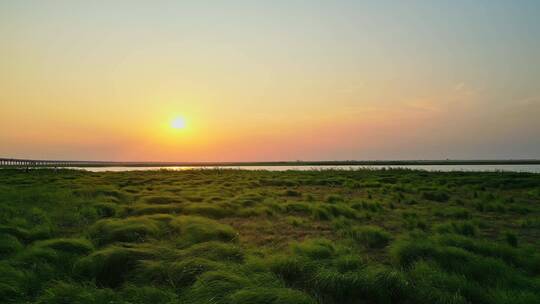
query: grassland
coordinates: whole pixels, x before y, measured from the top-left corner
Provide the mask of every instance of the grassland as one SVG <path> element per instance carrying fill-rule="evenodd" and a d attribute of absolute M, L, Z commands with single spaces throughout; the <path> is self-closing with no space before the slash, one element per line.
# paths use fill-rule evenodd
<path fill-rule="evenodd" d="M 540 175 L 523 173 L 443 173 L 403 170 L 385 170 L 276 172 L 229 170 L 152 171 L 97 173 L 68 170 L 0 170 L 0 303 L 217 303 L 237 304 L 278 303 L 540 303 Z"/>

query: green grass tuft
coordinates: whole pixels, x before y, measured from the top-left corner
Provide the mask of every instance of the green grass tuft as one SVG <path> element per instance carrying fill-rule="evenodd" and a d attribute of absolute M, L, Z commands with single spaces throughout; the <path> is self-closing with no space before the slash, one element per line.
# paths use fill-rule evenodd
<path fill-rule="evenodd" d="M 299 244 L 295 244 L 292 246 L 293 252 L 299 255 L 307 257 L 314 260 L 325 259 L 332 257 L 336 251 L 334 244 L 330 240 L 322 239 L 314 239 L 312 240 L 308 240 Z"/>
<path fill-rule="evenodd" d="M 195 216 L 181 216 L 171 221 L 170 225 L 178 231 L 180 239 L 190 244 L 192 244 L 210 241 L 220 241 L 229 242 L 237 240 L 237 232 L 231 227 L 207 218 Z"/>
<path fill-rule="evenodd" d="M 447 202 L 450 198 L 449 194 L 443 191 L 439 191 L 435 190 L 437 191 L 426 191 L 422 192 L 422 198 L 433 201 L 440 202 Z"/>
<path fill-rule="evenodd" d="M 90 235 L 97 244 L 105 244 L 117 242 L 142 242 L 150 237 L 157 236 L 160 232 L 160 228 L 157 222 L 149 218 L 141 217 L 136 218 L 120 219 L 106 219 L 96 222 L 90 229 Z"/>
<path fill-rule="evenodd" d="M 362 227 L 355 227 L 345 232 L 345 234 L 360 244 L 368 248 L 382 248 L 386 247 L 389 243 L 391 239 L 391 235 L 383 229 L 375 226 L 364 226 Z"/>
<path fill-rule="evenodd" d="M 439 224 L 434 226 L 434 230 L 439 233 L 455 233 L 460 234 L 466 236 L 473 236 L 477 235 L 477 230 L 478 230 L 476 226 L 473 222 L 469 221 L 452 221 L 445 223 Z"/>
<path fill-rule="evenodd" d="M 64 282 L 60 281 L 47 288 L 38 300 L 38 303 L 43 304 L 66 304 L 70 303 L 87 304 L 112 303 L 119 302 L 118 298 L 112 290 L 97 288 L 89 284 L 85 285 Z"/>
<path fill-rule="evenodd" d="M 506 232 L 505 235 L 506 242 L 511 246 L 514 247 L 518 247 L 518 240 L 517 235 L 511 232 Z"/>
<path fill-rule="evenodd" d="M 169 262 L 143 261 L 138 267 L 136 275 L 138 282 L 150 282 L 154 284 L 168 285 L 173 288 L 178 288 L 190 286 L 195 282 L 198 276 L 207 271 L 219 269 L 219 263 L 205 259 L 195 257 L 197 258 L 187 258 L 179 261 Z"/>
<path fill-rule="evenodd" d="M 314 304 L 317 302 L 308 295 L 300 291 L 286 288 L 251 288 L 249 289 L 243 289 L 233 293 L 230 297 L 230 303 L 233 304 Z"/>
<path fill-rule="evenodd" d="M 183 303 L 202 303 L 225 304 L 229 304 L 229 295 L 244 288 L 252 285 L 252 281 L 248 278 L 225 270 L 220 270 L 216 271 L 210 271 L 202 274 L 192 286 L 186 290 L 182 297 Z"/>
<path fill-rule="evenodd" d="M 244 251 L 238 246 L 234 244 L 229 243 L 225 243 L 217 241 L 211 241 L 207 242 L 199 243 L 191 246 L 176 253 L 176 255 L 180 258 L 188 257 L 192 256 L 204 258 L 211 260 L 226 262 L 236 262 L 236 263 L 244 261 Z"/>
<path fill-rule="evenodd" d="M 59 251 L 80 255 L 84 255 L 90 253 L 94 248 L 90 241 L 83 239 L 79 239 L 62 238 L 58 239 L 51 239 L 43 241 L 37 242 L 36 245 L 37 246 L 45 248 L 50 248 Z"/>
<path fill-rule="evenodd" d="M 85 278 L 94 280 L 99 286 L 118 287 L 123 283 L 129 273 L 133 271 L 138 266 L 141 261 L 155 256 L 155 252 L 147 249 L 134 247 L 128 247 L 112 246 L 95 252 L 90 255 L 79 260 L 75 265 L 75 272 Z"/>
<path fill-rule="evenodd" d="M 21 303 L 26 291 L 24 285 L 26 279 L 26 275 L 23 271 L 12 266 L 5 262 L 0 261 L 0 298 L 3 302 L 8 303 Z"/>
<path fill-rule="evenodd" d="M 194 215 L 198 215 L 216 219 L 224 218 L 233 214 L 234 212 L 225 206 L 218 204 L 198 203 L 188 205 L 185 209 L 186 213 Z"/>
<path fill-rule="evenodd" d="M 126 207 L 125 212 L 131 215 L 143 215 L 164 214 L 178 214 L 182 212 L 185 208 L 183 206 L 174 204 L 139 204 L 141 203 Z"/>
<path fill-rule="evenodd" d="M 128 285 L 120 290 L 119 297 L 127 304 L 145 304 L 149 303 L 154 304 L 167 304 L 176 303 L 178 297 L 174 290 L 169 290 L 163 287 L 145 286 Z"/>
<path fill-rule="evenodd" d="M 23 246 L 15 236 L 8 234 L 6 234 L 0 233 L 0 258 L 7 257 L 19 251 L 23 248 Z"/>

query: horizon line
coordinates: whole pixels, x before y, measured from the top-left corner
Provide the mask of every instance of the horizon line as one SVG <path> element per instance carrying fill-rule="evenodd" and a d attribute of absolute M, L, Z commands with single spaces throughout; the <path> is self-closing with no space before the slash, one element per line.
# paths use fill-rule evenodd
<path fill-rule="evenodd" d="M 31 159 L 9 158 L 0 158 L 1 161 L 59 164 L 65 166 L 132 166 L 148 167 L 157 166 L 171 167 L 174 166 L 191 166 L 195 167 L 214 166 L 285 166 L 289 165 L 294 166 L 308 166 L 365 165 L 462 165 L 485 165 L 540 164 L 540 159 L 440 159 L 414 159 L 392 160 L 324 160 L 306 161 L 302 160 L 288 161 L 287 160 L 281 161 L 113 161 L 91 160 L 53 160 Z"/>

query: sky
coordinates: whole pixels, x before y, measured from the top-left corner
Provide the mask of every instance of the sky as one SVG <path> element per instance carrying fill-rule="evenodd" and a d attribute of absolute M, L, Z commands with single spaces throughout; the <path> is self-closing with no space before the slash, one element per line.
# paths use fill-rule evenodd
<path fill-rule="evenodd" d="M 540 1 L 461 0 L 445 1 L 134 1 L 0 1 L 0 157 L 44 159 L 139 161 L 248 161 L 317 160 L 456 159 L 499 159 L 540 158 Z"/>

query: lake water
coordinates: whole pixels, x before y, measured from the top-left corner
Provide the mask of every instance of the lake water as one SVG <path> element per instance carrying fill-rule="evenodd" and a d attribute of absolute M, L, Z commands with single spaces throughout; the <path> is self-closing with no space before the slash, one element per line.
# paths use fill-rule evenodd
<path fill-rule="evenodd" d="M 447 172 L 454 171 L 471 171 L 475 172 L 484 171 L 500 171 L 523 172 L 540 173 L 540 165 L 535 164 L 531 165 L 374 165 L 370 166 L 362 165 L 353 166 L 349 165 L 341 166 L 223 166 L 193 167 L 184 166 L 172 167 L 85 167 L 73 168 L 95 172 L 100 172 L 113 171 L 118 172 L 125 171 L 158 170 L 162 169 L 169 170 L 211 169 L 231 169 L 254 170 L 280 171 L 295 170 L 303 171 L 310 170 L 326 170 L 333 169 L 342 170 L 371 169 L 376 170 L 386 168 L 402 168 L 419 170 Z"/>

